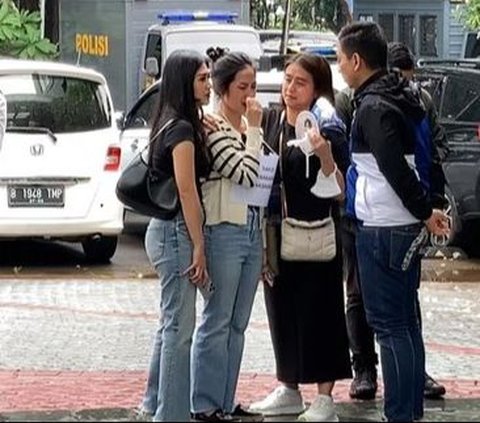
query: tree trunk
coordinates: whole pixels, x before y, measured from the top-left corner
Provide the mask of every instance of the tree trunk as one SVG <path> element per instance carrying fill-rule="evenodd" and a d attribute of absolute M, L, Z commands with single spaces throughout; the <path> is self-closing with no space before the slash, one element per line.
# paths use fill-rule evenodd
<path fill-rule="evenodd" d="M 38 11 L 39 11 L 39 0 L 16 0 L 15 3 L 17 6 L 19 10 Z"/>

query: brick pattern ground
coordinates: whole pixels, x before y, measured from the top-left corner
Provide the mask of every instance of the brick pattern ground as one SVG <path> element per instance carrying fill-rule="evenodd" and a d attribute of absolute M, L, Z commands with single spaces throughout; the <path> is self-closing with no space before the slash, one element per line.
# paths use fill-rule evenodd
<path fill-rule="evenodd" d="M 142 394 L 149 357 L 151 340 L 157 323 L 156 305 L 158 300 L 155 280 L 48 280 L 34 279 L 24 280 L 5 279 L 0 282 L 0 413 L 10 411 L 71 409 L 76 410 L 112 407 L 131 408 L 138 404 Z M 447 284 L 443 283 L 425 283 L 421 289 L 428 368 L 430 373 L 447 385 L 448 398 L 480 398 L 478 379 L 480 375 L 480 322 L 480 283 Z M 260 399 L 275 387 L 274 364 L 261 288 L 259 289 L 246 338 L 246 346 L 237 398 L 245 404 Z M 341 381 L 335 388 L 334 394 L 337 401 L 348 401 L 348 381 Z M 312 400 L 314 393 L 312 387 L 305 387 L 306 400 Z M 199 298 L 198 309 L 202 306 Z"/>
<path fill-rule="evenodd" d="M 73 410 L 115 408 L 132 409 L 138 405 L 143 391 L 145 380 L 145 373 L 136 371 L 124 372 L 115 372 L 109 371 L 99 372 L 51 371 L 12 371 L 2 370 L 0 374 L 0 412 L 56 410 Z M 272 374 L 257 374 L 241 373 L 237 394 L 238 401 L 246 405 L 264 397 L 276 387 L 276 380 Z M 473 380 L 441 380 L 447 387 L 449 399 L 480 398 L 480 386 Z M 351 402 L 348 396 L 349 381 L 342 381 L 337 383 L 334 392 L 334 399 L 338 402 Z M 312 400 L 316 394 L 313 386 L 303 386 L 302 391 L 307 402 Z M 381 385 L 378 397 L 381 397 Z"/>

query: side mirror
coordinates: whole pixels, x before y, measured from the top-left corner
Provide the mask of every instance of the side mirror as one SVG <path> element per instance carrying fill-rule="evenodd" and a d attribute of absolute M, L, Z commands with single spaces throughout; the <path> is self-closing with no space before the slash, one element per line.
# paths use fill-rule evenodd
<path fill-rule="evenodd" d="M 154 57 L 147 57 L 145 65 L 145 68 L 147 75 L 153 78 L 158 78 L 160 73 L 158 60 Z"/>
<path fill-rule="evenodd" d="M 124 128 L 125 117 L 126 115 L 124 111 L 115 111 L 113 116 L 116 123 L 117 127 L 119 130 L 123 130 Z"/>

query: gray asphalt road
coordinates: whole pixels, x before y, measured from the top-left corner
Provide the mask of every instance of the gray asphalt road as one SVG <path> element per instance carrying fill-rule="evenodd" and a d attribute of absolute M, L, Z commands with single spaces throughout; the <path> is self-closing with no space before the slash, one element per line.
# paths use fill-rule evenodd
<path fill-rule="evenodd" d="M 37 277 L 45 276 L 52 277 L 65 277 L 66 275 L 74 277 L 121 278 L 154 277 L 143 248 L 143 238 L 148 219 L 141 217 L 128 215 L 124 232 L 119 238 L 119 246 L 109 265 L 92 265 L 87 262 L 83 254 L 81 245 L 77 243 L 55 242 L 36 240 L 0 241 L 0 278 L 6 278 L 14 276 Z"/>
<path fill-rule="evenodd" d="M 155 276 L 149 264 L 144 250 L 143 241 L 148 218 L 128 213 L 124 233 L 120 236 L 117 250 L 109 265 L 91 265 L 86 261 L 79 243 L 50 242 L 46 241 L 0 241 L 0 279 L 23 276 L 30 278 L 34 277 L 65 278 L 65 277 L 106 279 L 145 278 L 154 278 Z M 422 280 L 434 282 L 477 282 L 480 278 L 480 259 L 467 259 L 463 253 L 453 249 L 442 251 L 434 251 L 424 260 Z"/>

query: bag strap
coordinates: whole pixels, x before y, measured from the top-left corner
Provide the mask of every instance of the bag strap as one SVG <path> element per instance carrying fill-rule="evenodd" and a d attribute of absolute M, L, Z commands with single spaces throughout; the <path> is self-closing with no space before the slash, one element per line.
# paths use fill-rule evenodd
<path fill-rule="evenodd" d="M 174 118 L 171 118 L 159 129 L 155 135 L 153 135 L 148 144 L 141 150 L 139 154 L 142 155 L 146 150 L 150 148 L 150 147 L 157 139 L 161 134 L 174 120 Z M 147 163 L 149 168 L 151 168 L 152 155 L 150 152 L 149 154 Z"/>
<path fill-rule="evenodd" d="M 284 183 L 283 160 L 283 150 L 285 127 L 284 125 L 285 121 L 285 110 L 283 110 L 281 114 L 279 122 L 281 130 L 279 136 L 279 164 L 280 176 L 281 180 L 280 182 L 281 194 L 282 210 L 282 214 L 284 218 L 288 217 L 288 210 L 287 206 L 286 193 Z"/>

